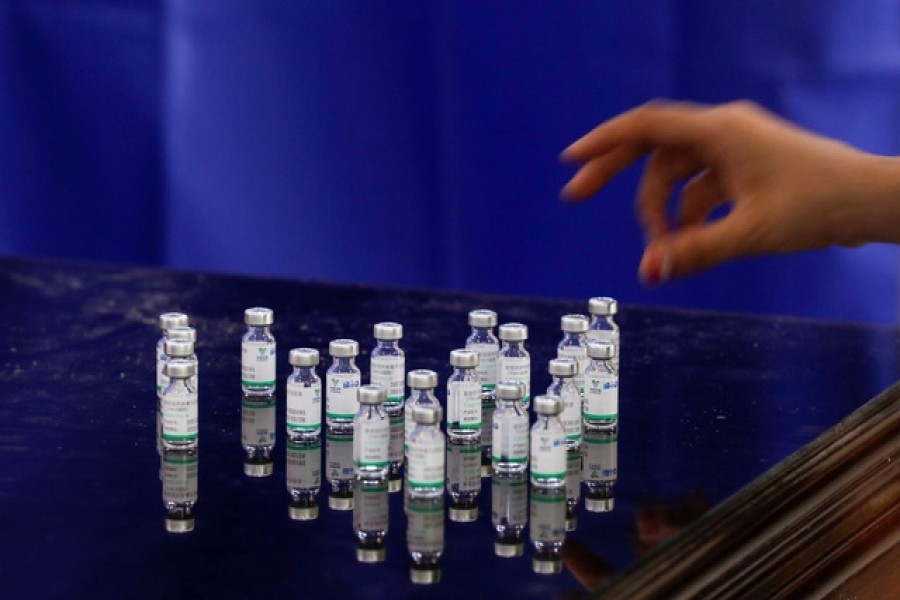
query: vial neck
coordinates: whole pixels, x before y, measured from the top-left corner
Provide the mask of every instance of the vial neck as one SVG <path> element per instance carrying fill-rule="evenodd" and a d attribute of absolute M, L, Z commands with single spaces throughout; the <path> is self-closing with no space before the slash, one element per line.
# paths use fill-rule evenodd
<path fill-rule="evenodd" d="M 248 328 L 248 332 L 252 334 L 263 335 L 270 335 L 270 327 L 261 325 L 249 325 Z"/>
<path fill-rule="evenodd" d="M 388 349 L 399 350 L 398 340 L 388 340 L 376 339 L 376 349 Z"/>
<path fill-rule="evenodd" d="M 524 341 L 503 341 L 503 349 L 515 350 L 524 351 Z"/>
<path fill-rule="evenodd" d="M 575 332 L 564 332 L 563 342 L 567 343 L 567 345 L 583 345 L 583 334 Z"/>
<path fill-rule="evenodd" d="M 355 361 L 354 357 L 334 357 L 334 365 L 339 368 L 353 368 L 355 365 Z"/>
<path fill-rule="evenodd" d="M 472 327 L 472 337 L 482 340 L 488 341 L 494 339 L 493 329 L 489 327 Z"/>
<path fill-rule="evenodd" d="M 433 393 L 433 389 L 429 388 L 413 388 L 411 391 L 411 395 L 414 401 L 424 400 L 434 402 L 435 400 Z"/>

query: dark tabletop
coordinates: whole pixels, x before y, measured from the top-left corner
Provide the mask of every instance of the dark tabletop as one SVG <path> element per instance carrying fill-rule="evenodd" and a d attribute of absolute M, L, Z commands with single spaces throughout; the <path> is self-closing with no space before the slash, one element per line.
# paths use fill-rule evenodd
<path fill-rule="evenodd" d="M 586 311 L 587 299 L 547 300 L 311 283 L 60 262 L 0 259 L 0 491 L 0 593 L 4 597 L 361 597 L 487 597 L 552 596 L 555 592 L 579 587 L 572 574 L 532 575 L 529 548 L 522 559 L 494 558 L 489 479 L 484 479 L 477 523 L 447 523 L 442 583 L 427 589 L 409 584 L 402 497 L 392 494 L 386 563 L 374 566 L 355 563 L 351 513 L 328 510 L 321 493 L 321 515 L 316 522 L 295 522 L 288 519 L 284 471 L 283 384 L 279 381 L 279 434 L 274 476 L 257 480 L 243 476 L 240 440 L 240 345 L 244 308 L 261 305 L 275 310 L 279 379 L 287 376 L 287 353 L 291 347 L 312 346 L 325 355 L 329 339 L 355 337 L 364 349 L 359 361 L 366 378 L 372 325 L 385 319 L 403 323 L 407 368 L 429 368 L 442 375 L 438 396 L 443 402 L 449 350 L 465 345 L 468 310 L 492 307 L 503 322 L 518 321 L 529 325 L 534 390 L 544 390 L 550 381 L 545 365 L 555 354 L 561 314 Z M 614 511 L 602 515 L 578 510 L 578 529 L 568 535 L 594 551 L 612 572 L 630 568 L 640 556 L 853 411 L 897 379 L 900 333 L 894 328 L 621 306 L 617 320 L 622 329 L 618 474 Z M 184 535 L 165 533 L 155 438 L 154 370 L 159 313 L 185 311 L 198 331 L 200 366 L 200 473 L 195 532 Z"/>

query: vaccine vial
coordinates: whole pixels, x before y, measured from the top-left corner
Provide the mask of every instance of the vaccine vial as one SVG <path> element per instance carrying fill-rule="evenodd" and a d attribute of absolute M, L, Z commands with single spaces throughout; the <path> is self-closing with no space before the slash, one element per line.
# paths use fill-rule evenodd
<path fill-rule="evenodd" d="M 522 403 L 524 387 L 521 383 L 501 381 L 497 386 L 497 407 L 494 412 L 493 424 L 492 466 L 494 474 L 524 472 L 528 465 L 529 443 L 529 420 Z"/>
<path fill-rule="evenodd" d="M 357 478 L 354 483 L 353 525 L 356 539 L 356 558 L 358 562 L 367 563 L 375 563 L 384 562 L 386 558 L 386 552 L 385 539 L 388 532 L 389 518 L 389 507 L 387 483 L 385 479 L 369 479 Z"/>
<path fill-rule="evenodd" d="M 590 431 L 615 427 L 618 421 L 618 375 L 611 363 L 615 353 L 615 348 L 611 343 L 599 342 L 588 342 L 588 355 L 591 360 L 590 364 L 585 373 L 585 392 L 583 402 L 583 424 L 585 432 Z"/>
<path fill-rule="evenodd" d="M 353 420 L 357 410 L 357 391 L 361 382 L 361 376 L 360 371 L 355 364 L 355 359 L 359 352 L 359 346 L 357 341 L 350 339 L 336 339 L 329 342 L 329 353 L 333 360 L 326 374 L 326 425 L 333 432 L 352 434 L 353 430 Z"/>
<path fill-rule="evenodd" d="M 191 342 L 194 348 L 194 352 L 186 358 L 195 364 L 195 374 L 192 381 L 193 386 L 199 389 L 199 361 L 196 353 L 197 335 L 196 330 L 192 327 L 174 327 L 167 330 L 165 336 L 165 340 Z M 166 385 L 169 379 L 165 378 L 164 368 L 161 374 L 165 379 Z M 164 359 L 166 358 L 165 353 L 165 344 L 163 347 Z"/>
<path fill-rule="evenodd" d="M 164 364 L 166 357 L 164 350 L 164 343 L 167 338 L 167 333 L 169 329 L 180 327 L 186 327 L 190 324 L 188 315 L 178 312 L 169 312 L 158 315 L 158 325 L 161 331 L 161 336 L 157 343 L 156 350 L 157 397 L 161 397 L 166 382 L 160 381 L 160 377 L 164 377 Z"/>
<path fill-rule="evenodd" d="M 412 407 L 414 426 L 410 436 L 407 460 L 407 494 L 411 497 L 442 497 L 444 492 L 445 474 L 445 438 L 440 429 L 441 411 L 440 406 L 416 405 Z"/>
<path fill-rule="evenodd" d="M 476 352 L 480 358 L 476 370 L 481 386 L 482 418 L 481 417 L 482 477 L 490 476 L 491 470 L 492 416 L 496 407 L 497 359 L 499 352 L 499 341 L 493 332 L 493 328 L 497 326 L 498 317 L 496 312 L 486 309 L 479 309 L 468 312 L 468 323 L 472 330 L 466 341 L 466 349 Z"/>
<path fill-rule="evenodd" d="M 164 454 L 167 450 L 196 448 L 198 441 L 198 391 L 191 384 L 191 379 L 195 373 L 195 367 L 191 361 L 184 359 L 171 359 L 166 362 L 166 373 L 170 381 L 164 390 L 161 402 L 162 408 L 162 437 Z"/>
<path fill-rule="evenodd" d="M 388 474 L 389 460 L 390 424 L 383 407 L 387 393 L 385 389 L 376 385 L 366 385 L 358 388 L 359 409 L 354 419 L 354 441 L 353 445 L 355 474 L 357 478 L 368 479 L 386 479 Z"/>
<path fill-rule="evenodd" d="M 165 520 L 166 531 L 173 533 L 185 533 L 193 531 L 195 524 L 194 509 L 198 496 L 198 448 L 194 448 L 170 450 L 165 452 L 161 459 L 163 501 L 166 513 Z"/>
<path fill-rule="evenodd" d="M 288 515 L 293 520 L 305 521 L 318 519 L 319 511 L 317 498 L 320 490 L 322 470 L 321 466 L 322 450 L 321 439 L 317 437 L 287 443 L 286 450 L 286 485 L 289 496 Z"/>
<path fill-rule="evenodd" d="M 497 474 L 492 478 L 491 485 L 492 524 L 496 534 L 494 546 L 495 555 L 502 558 L 512 558 L 522 556 L 523 552 L 522 534 L 527 525 L 528 513 L 528 487 L 525 473 Z"/>
<path fill-rule="evenodd" d="M 411 582 L 418 585 L 430 585 L 440 582 L 440 559 L 444 549 L 444 501 L 443 496 L 425 498 L 405 496 L 404 509 L 407 519 L 407 548 L 411 559 L 410 578 Z"/>
<path fill-rule="evenodd" d="M 166 373 L 166 365 L 170 359 L 182 359 L 190 361 L 194 366 L 194 375 L 190 378 L 188 385 L 198 391 L 198 382 L 197 373 L 198 361 L 195 353 L 193 340 L 185 339 L 172 339 L 170 332 L 182 330 L 195 331 L 191 328 L 172 328 L 167 331 L 163 345 L 162 354 L 158 356 L 158 361 L 161 366 L 157 376 L 158 388 L 164 390 L 169 384 L 170 380 Z M 160 455 L 163 448 L 162 441 L 161 394 L 158 400 L 157 421 L 157 448 Z"/>
<path fill-rule="evenodd" d="M 274 312 L 270 309 L 261 307 L 247 308 L 244 313 L 244 321 L 248 328 L 242 339 L 242 390 L 245 395 L 271 395 L 275 394 L 276 376 L 276 340 L 269 330 L 274 321 Z"/>
<path fill-rule="evenodd" d="M 572 451 L 579 451 L 582 437 L 582 399 L 574 383 L 574 379 L 579 367 L 573 358 L 559 358 L 549 361 L 548 370 L 553 380 L 547 391 L 547 395 L 560 399 L 562 406 L 560 417 L 566 436 L 567 448 Z"/>
<path fill-rule="evenodd" d="M 327 475 L 330 488 L 328 496 L 328 505 L 330 509 L 344 511 L 353 509 L 353 486 L 354 476 L 353 453 L 353 434 L 326 431 L 325 459 Z"/>
<path fill-rule="evenodd" d="M 440 408 L 439 402 L 435 396 L 434 391 L 438 384 L 438 374 L 432 370 L 419 369 L 411 371 L 407 374 L 407 384 L 410 389 L 410 396 L 405 400 L 404 419 L 404 447 L 406 452 L 408 448 L 410 436 L 414 427 L 413 410 L 414 406 L 430 406 Z"/>
<path fill-rule="evenodd" d="M 548 488 L 533 486 L 531 490 L 530 509 L 530 538 L 534 552 L 532 560 L 533 573 L 548 575 L 560 573 L 562 569 L 561 552 L 566 533 L 565 521 L 566 509 L 566 496 L 563 488 Z"/>
<path fill-rule="evenodd" d="M 316 373 L 320 358 L 318 350 L 310 348 L 293 348 L 289 354 L 289 363 L 293 369 L 286 382 L 286 428 L 289 443 L 300 443 L 319 439 L 321 431 L 322 407 L 322 387 L 321 380 Z"/>
<path fill-rule="evenodd" d="M 535 398 L 534 408 L 537 418 L 531 430 L 530 449 L 530 481 L 533 486 L 551 488 L 564 488 L 566 479 L 566 436 L 558 415 L 562 412 L 562 404 L 559 398 L 548 396 L 539 396 Z"/>
<path fill-rule="evenodd" d="M 585 508 L 592 512 L 608 512 L 614 509 L 614 496 L 613 489 L 617 479 L 617 432 L 614 428 L 608 430 L 587 432 L 584 441 L 584 456 L 582 478 L 586 486 L 585 499 Z"/>
<path fill-rule="evenodd" d="M 469 441 L 480 445 L 481 429 L 481 386 L 476 371 L 478 364 L 478 354 L 472 350 L 458 349 L 450 352 L 450 364 L 453 370 L 447 384 L 447 435 L 450 440 Z"/>
<path fill-rule="evenodd" d="M 576 510 L 581 498 L 582 468 L 582 453 L 580 448 L 578 451 L 567 450 L 567 454 L 566 501 L 566 531 L 575 531 L 577 524 L 577 517 Z"/>
<path fill-rule="evenodd" d="M 477 503 L 481 488 L 480 444 L 467 441 L 450 439 L 447 444 L 446 465 L 446 489 L 450 497 L 449 520 L 456 522 L 472 522 L 476 520 L 478 514 Z"/>
<path fill-rule="evenodd" d="M 530 356 L 524 345 L 528 337 L 528 329 L 526 325 L 519 323 L 509 323 L 499 326 L 499 335 L 502 345 L 498 357 L 498 381 L 519 382 L 524 386 L 524 393 L 522 399 L 523 406 L 527 409 L 530 404 L 530 377 L 531 373 Z"/>
<path fill-rule="evenodd" d="M 402 488 L 402 472 L 405 454 L 405 430 L 404 403 L 396 403 L 385 406 L 385 412 L 388 418 L 390 427 L 390 435 L 388 455 L 389 459 L 388 480 L 389 493 L 399 492 Z"/>
<path fill-rule="evenodd" d="M 370 365 L 370 383 L 386 389 L 387 395 L 385 406 L 403 404 L 405 397 L 405 353 L 398 345 L 403 336 L 403 328 L 401 324 L 393 322 L 381 322 L 374 325 L 373 332 L 376 344 L 371 352 Z"/>
<path fill-rule="evenodd" d="M 589 363 L 585 335 L 589 328 L 590 322 L 586 316 L 578 314 L 569 314 L 561 317 L 561 329 L 564 335 L 557 347 L 557 358 L 569 358 L 575 360 L 578 366 L 577 372 L 574 377 L 574 383 L 580 394 L 584 394 L 584 373 Z"/>
<path fill-rule="evenodd" d="M 586 334 L 587 341 L 612 343 L 615 348 L 615 353 L 611 363 L 618 373 L 621 344 L 620 339 L 620 329 L 613 319 L 618 311 L 617 301 L 609 297 L 594 297 L 589 300 L 589 312 L 592 316 L 589 330 Z"/>

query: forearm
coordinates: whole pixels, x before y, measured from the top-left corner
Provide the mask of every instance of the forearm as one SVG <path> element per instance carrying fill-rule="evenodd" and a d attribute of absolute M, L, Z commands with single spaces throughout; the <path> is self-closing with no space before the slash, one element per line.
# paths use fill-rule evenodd
<path fill-rule="evenodd" d="M 839 234 L 840 243 L 851 246 L 874 242 L 880 242 L 900 244 L 900 158 L 869 155 L 864 155 L 850 174 L 851 184 L 844 200 L 845 206 L 838 212 L 843 223 L 835 224 L 843 230 Z"/>

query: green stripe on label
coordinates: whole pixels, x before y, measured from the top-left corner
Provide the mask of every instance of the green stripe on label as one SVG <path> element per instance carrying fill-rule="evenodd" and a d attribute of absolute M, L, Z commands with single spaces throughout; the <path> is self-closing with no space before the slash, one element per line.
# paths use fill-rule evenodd
<path fill-rule="evenodd" d="M 275 380 L 262 382 L 242 380 L 242 385 L 246 387 L 254 388 L 258 388 L 271 387 L 275 385 Z"/>
<path fill-rule="evenodd" d="M 164 463 L 177 464 L 192 464 L 198 462 L 198 457 L 193 457 L 181 459 L 167 457 L 162 459 Z"/>
<path fill-rule="evenodd" d="M 295 444 L 288 443 L 287 445 L 288 449 L 298 451 L 309 451 L 316 450 L 321 448 L 321 444 L 317 443 L 309 445 Z"/>
<path fill-rule="evenodd" d="M 352 420 L 356 413 L 330 413 L 326 412 L 326 417 L 334 419 L 343 419 Z"/>
<path fill-rule="evenodd" d="M 174 434 L 163 434 L 163 439 L 170 440 L 185 440 L 196 439 L 199 435 L 195 433 L 193 434 L 176 435 Z"/>
<path fill-rule="evenodd" d="M 326 435 L 327 440 L 336 442 L 341 443 L 352 443 L 353 439 L 353 435 L 341 436 L 336 436 Z"/>
<path fill-rule="evenodd" d="M 482 424 L 479 422 L 480 423 L 470 424 L 462 424 L 458 426 L 460 429 L 469 430 L 476 430 L 481 429 Z"/>
<path fill-rule="evenodd" d="M 567 441 L 568 440 L 578 440 L 582 438 L 581 434 L 571 434 L 566 436 Z"/>
<path fill-rule="evenodd" d="M 508 458 L 504 459 L 498 456 L 492 455 L 492 461 L 496 462 L 500 462 L 519 463 L 519 464 L 527 462 L 527 457 L 519 458 Z"/>
<path fill-rule="evenodd" d="M 532 471 L 531 474 L 532 477 L 538 479 L 546 479 L 553 478 L 560 479 L 565 478 L 566 474 L 565 471 L 557 473 L 541 473 Z"/>
<path fill-rule="evenodd" d="M 613 420 L 617 419 L 617 413 L 609 414 L 598 414 L 584 413 L 583 417 L 587 419 L 598 420 Z"/>
<path fill-rule="evenodd" d="M 288 422 L 287 425 L 288 428 L 294 430 L 313 430 L 321 428 L 321 424 L 307 425 L 297 424 Z"/>
<path fill-rule="evenodd" d="M 258 402 L 242 401 L 241 405 L 246 408 L 257 409 L 268 409 L 276 407 L 276 402 L 277 401 L 273 400 L 268 402 Z"/>
<path fill-rule="evenodd" d="M 423 489 L 438 489 L 444 487 L 444 481 L 436 482 L 419 482 L 410 480 L 407 484 L 411 487 Z"/>
<path fill-rule="evenodd" d="M 404 402 L 404 397 L 402 396 L 390 396 L 385 399 L 385 404 L 398 404 Z"/>
<path fill-rule="evenodd" d="M 617 442 L 617 437 L 611 437 L 609 438 L 605 437 L 601 438 L 585 437 L 584 439 L 585 443 L 592 444 L 612 444 Z"/>
<path fill-rule="evenodd" d="M 490 391 L 495 389 L 496 388 L 496 384 L 483 384 L 481 387 L 482 391 Z"/>
<path fill-rule="evenodd" d="M 531 494 L 531 502 L 548 503 L 554 504 L 557 503 L 565 503 L 566 499 L 565 495 L 560 496 L 556 497 L 544 497 L 538 494 Z"/>
<path fill-rule="evenodd" d="M 394 417 L 390 418 L 390 422 L 391 424 L 395 424 L 404 423 L 404 417 L 400 416 L 402 417 Z"/>
<path fill-rule="evenodd" d="M 366 461 L 360 462 L 354 461 L 354 465 L 361 467 L 385 467 L 389 465 L 389 461 L 371 462 Z"/>

